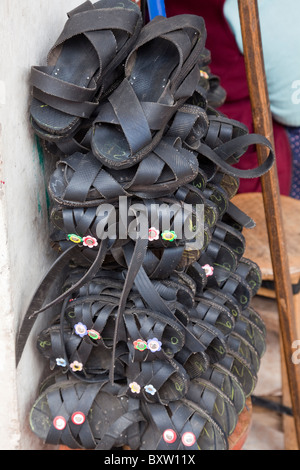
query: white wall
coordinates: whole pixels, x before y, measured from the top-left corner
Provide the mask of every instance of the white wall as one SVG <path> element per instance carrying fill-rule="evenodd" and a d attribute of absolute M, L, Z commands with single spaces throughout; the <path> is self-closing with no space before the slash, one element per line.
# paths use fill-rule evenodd
<path fill-rule="evenodd" d="M 37 395 L 38 384 L 45 363 L 35 350 L 35 337 L 33 333 L 17 369 L 15 363 L 15 339 L 18 328 L 35 288 L 51 263 L 54 256 L 49 244 L 48 206 L 46 194 L 47 179 L 53 163 L 42 157 L 37 148 L 36 142 L 30 126 L 28 110 L 30 102 L 29 74 L 31 65 L 45 65 L 47 52 L 58 36 L 67 18 L 66 13 L 80 4 L 80 0 L 0 0 L 0 25 L 1 37 L 0 60 L 0 303 L 0 450 L 37 450 L 43 448 L 42 444 L 29 429 L 28 420 L 29 411 Z"/>

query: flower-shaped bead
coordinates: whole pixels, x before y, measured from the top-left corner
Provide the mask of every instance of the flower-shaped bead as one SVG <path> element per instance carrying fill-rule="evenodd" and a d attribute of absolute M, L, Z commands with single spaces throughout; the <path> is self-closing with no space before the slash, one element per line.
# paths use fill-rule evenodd
<path fill-rule="evenodd" d="M 139 339 L 133 342 L 134 348 L 140 351 L 145 351 L 143 350 L 147 349 L 147 342 L 141 339 Z"/>
<path fill-rule="evenodd" d="M 87 332 L 88 336 L 92 339 L 97 340 L 101 338 L 100 333 L 93 329 L 89 329 L 91 330 L 87 330 Z"/>
<path fill-rule="evenodd" d="M 163 240 L 168 241 L 174 241 L 177 237 L 176 233 L 174 231 L 166 230 L 161 234 Z"/>
<path fill-rule="evenodd" d="M 147 346 L 150 351 L 154 353 L 157 352 L 161 350 L 162 342 L 160 341 L 156 338 L 151 338 L 153 339 L 149 339 L 147 343 Z"/>
<path fill-rule="evenodd" d="M 68 239 L 74 243 L 76 243 L 77 244 L 82 242 L 83 241 L 82 237 L 81 237 L 76 234 L 68 234 Z"/>
<path fill-rule="evenodd" d="M 60 357 L 61 358 L 56 358 L 56 365 L 61 367 L 65 367 L 67 364 L 65 359 Z"/>
<path fill-rule="evenodd" d="M 149 241 L 151 241 L 158 240 L 159 238 L 159 230 L 154 227 L 150 227 L 148 233 L 148 237 Z"/>
<path fill-rule="evenodd" d="M 214 271 L 214 267 L 208 264 L 204 264 L 206 265 L 202 266 L 202 270 L 203 268 L 207 277 L 212 276 Z"/>
<path fill-rule="evenodd" d="M 209 79 L 209 76 L 207 72 L 202 70 L 200 70 L 200 77 L 202 77 L 206 79 Z"/>
<path fill-rule="evenodd" d="M 75 333 L 81 337 L 83 337 L 88 334 L 87 326 L 80 322 L 74 325 L 74 327 Z"/>
<path fill-rule="evenodd" d="M 130 388 L 132 393 L 134 393 L 139 394 L 141 390 L 141 389 L 140 385 L 136 382 L 132 382 L 129 384 L 129 388 Z"/>
<path fill-rule="evenodd" d="M 153 385 L 150 384 L 144 387 L 145 392 L 146 392 L 152 395 L 155 395 L 156 391 L 157 391 Z"/>
<path fill-rule="evenodd" d="M 82 371 L 83 367 L 83 364 L 78 361 L 75 361 L 70 364 L 70 367 L 72 371 L 77 372 Z"/>
<path fill-rule="evenodd" d="M 92 247 L 98 246 L 98 242 L 97 239 L 91 236 L 86 236 L 84 237 L 83 238 L 83 245 L 88 247 L 90 248 L 94 248 Z"/>

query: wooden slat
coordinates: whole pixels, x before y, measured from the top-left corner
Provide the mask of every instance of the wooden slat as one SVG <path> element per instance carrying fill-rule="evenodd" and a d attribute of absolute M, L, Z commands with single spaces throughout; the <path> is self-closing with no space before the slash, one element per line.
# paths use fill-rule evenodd
<path fill-rule="evenodd" d="M 293 364 L 292 359 L 292 344 L 296 337 L 295 319 L 290 276 L 286 249 L 284 229 L 282 219 L 277 169 L 276 163 L 271 170 L 261 178 L 264 205 L 274 276 L 281 334 L 288 379 L 296 430 L 298 447 L 300 448 L 300 374 L 299 365 Z M 274 144 L 272 120 L 266 81 L 260 30 L 257 0 L 238 0 L 246 69 L 254 123 L 254 131 L 265 136 Z M 266 159 L 266 149 L 258 147 L 257 151 L 259 164 Z"/>

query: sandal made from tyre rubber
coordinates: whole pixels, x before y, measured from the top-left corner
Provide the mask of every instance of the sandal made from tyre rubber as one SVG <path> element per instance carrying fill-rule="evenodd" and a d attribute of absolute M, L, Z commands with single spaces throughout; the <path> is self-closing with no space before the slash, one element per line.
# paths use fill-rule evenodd
<path fill-rule="evenodd" d="M 120 339 L 126 343 L 133 361 L 143 361 L 152 360 L 155 358 L 165 359 L 174 355 L 183 347 L 185 339 L 183 328 L 176 322 L 165 318 L 158 313 L 154 312 L 143 307 L 128 306 L 123 314 L 124 322 L 124 326 L 123 333 Z M 65 311 L 65 317 L 69 324 L 76 330 L 76 325 L 80 324 L 85 336 L 90 334 L 91 330 L 96 337 L 102 337 L 108 347 L 112 346 L 115 316 L 118 305 L 118 297 L 114 299 L 108 297 L 95 295 L 88 297 L 78 297 L 68 305 Z M 121 296 L 121 290 L 119 296 Z"/>
<path fill-rule="evenodd" d="M 98 104 L 99 95 L 107 91 L 112 84 L 112 80 L 122 73 L 120 69 L 116 75 L 118 68 L 125 59 L 137 38 L 142 26 L 142 16 L 139 8 L 129 0 L 118 2 L 110 0 L 101 0 L 93 4 L 87 1 L 72 11 L 68 13 L 68 19 L 61 34 L 48 54 L 46 67 L 32 67 L 31 82 L 33 89 L 33 98 L 30 110 L 34 130 L 44 138 L 59 136 L 65 137 L 75 132 L 83 119 L 89 118 L 94 111 Z"/>
<path fill-rule="evenodd" d="M 84 154 L 89 153 L 91 150 L 90 139 L 91 141 L 91 124 L 88 118 L 80 127 L 79 125 L 78 131 L 72 136 L 61 139 L 54 142 L 41 137 L 40 138 L 41 145 L 45 154 L 50 155 L 57 158 L 62 159 L 77 152 Z"/>
<path fill-rule="evenodd" d="M 183 308 L 180 308 L 180 302 L 176 303 L 173 309 L 167 304 L 157 290 L 155 289 L 142 266 L 134 279 L 134 287 L 137 289 L 149 308 L 173 319 L 177 319 L 181 326 L 185 327 L 185 345 L 188 350 L 194 353 L 206 353 L 212 362 L 216 361 L 223 357 L 226 351 L 225 339 L 219 330 L 215 329 L 214 327 L 194 316 L 192 310 L 188 310 L 182 305 Z"/>
<path fill-rule="evenodd" d="M 267 333 L 266 326 L 263 320 L 260 315 L 252 306 L 248 306 L 247 308 L 242 311 L 244 317 L 245 317 L 252 323 L 258 327 L 264 337 L 266 337 Z"/>
<path fill-rule="evenodd" d="M 234 316 L 233 316 L 228 308 L 220 304 L 204 298 L 201 298 L 197 303 L 195 307 L 195 315 L 199 316 L 200 319 L 212 325 L 219 330 L 225 336 L 231 333 L 234 329 L 236 321 Z"/>
<path fill-rule="evenodd" d="M 238 414 L 232 401 L 222 390 L 210 381 L 205 380 L 203 377 L 192 379 L 190 382 L 189 388 L 185 398 L 195 403 L 206 411 L 220 426 L 225 432 L 227 436 L 231 435 L 236 427 L 238 416 Z"/>
<path fill-rule="evenodd" d="M 219 111 L 209 106 L 208 106 L 207 110 L 208 122 L 209 122 L 207 132 L 202 141 L 211 148 L 214 149 L 218 147 L 222 144 L 231 140 L 237 137 L 249 134 L 249 131 L 246 125 L 236 120 L 229 118 Z M 237 159 L 239 154 L 236 154 Z"/>
<path fill-rule="evenodd" d="M 145 418 L 139 409 L 138 403 L 123 396 L 119 396 L 122 386 L 105 382 L 97 384 L 87 384 L 65 380 L 46 388 L 37 399 L 32 407 L 30 414 L 30 428 L 44 442 L 55 445 L 64 445 L 72 449 L 109 450 L 113 448 L 121 448 L 127 444 L 134 450 L 139 448 L 141 434 L 146 424 Z"/>
<path fill-rule="evenodd" d="M 231 175 L 225 173 L 217 169 L 217 170 L 214 175 L 211 179 L 211 183 L 220 187 L 227 193 L 227 196 L 229 200 L 233 198 L 237 193 L 240 185 L 240 180 L 238 177 Z"/>
<path fill-rule="evenodd" d="M 61 325 L 57 324 L 43 330 L 38 334 L 37 341 L 37 348 L 43 358 L 48 360 L 50 370 L 57 370 L 61 369 L 65 373 L 72 375 L 78 380 L 89 383 L 100 382 L 108 378 L 111 365 L 111 347 L 107 347 L 104 340 L 96 338 L 96 332 L 91 331 L 90 335 L 95 335 L 93 340 L 89 335 L 88 339 L 83 339 L 73 332 L 72 328 L 65 326 L 62 331 Z M 124 375 L 124 364 L 118 360 L 118 355 L 122 355 L 127 353 L 127 349 L 124 344 L 118 344 L 115 363 L 115 377 L 122 378 Z"/>
<path fill-rule="evenodd" d="M 193 95 L 189 101 L 192 104 L 205 107 L 205 109 L 210 108 L 219 108 L 223 104 L 226 99 L 226 92 L 224 88 L 220 85 L 220 77 L 212 73 L 210 67 L 207 65 L 202 65 L 200 71 L 200 78 L 198 86 Z"/>
<path fill-rule="evenodd" d="M 221 286 L 236 269 L 238 261 L 236 255 L 230 246 L 227 243 L 213 237 L 205 250 L 198 259 L 197 262 L 205 271 L 207 278 L 207 287 Z"/>
<path fill-rule="evenodd" d="M 199 170 L 203 172 L 206 176 L 207 181 L 222 188 L 228 195 L 230 199 L 235 195 L 239 187 L 240 177 L 248 178 L 255 177 L 260 171 L 265 172 L 272 166 L 272 161 L 274 158 L 270 144 L 267 140 L 261 139 L 259 135 L 251 134 L 250 138 L 248 131 L 243 124 L 225 117 L 223 118 L 226 124 L 222 124 L 225 132 L 220 132 L 220 140 L 215 135 L 213 141 L 208 137 L 214 126 L 210 121 L 214 119 L 203 108 L 185 103 L 177 112 L 166 134 L 174 137 L 178 136 L 182 139 L 184 146 L 194 153 L 198 156 Z M 248 144 L 243 145 L 242 138 L 251 140 L 256 140 L 263 145 L 266 145 L 270 150 L 269 163 L 254 170 L 236 170 L 232 165 L 237 162 L 237 158 L 244 154 Z M 203 189 L 201 180 L 200 178 L 200 188 L 196 179 L 194 184 L 201 189 Z M 236 143 L 236 152 L 233 151 Z M 216 125 L 221 127 L 221 122 Z M 219 151 L 220 155 L 216 155 Z M 230 155 L 226 154 L 227 151 Z"/>
<path fill-rule="evenodd" d="M 274 151 L 270 141 L 260 134 L 246 134 L 239 135 L 227 141 L 221 143 L 217 146 L 213 148 L 203 141 L 202 136 L 198 139 L 193 135 L 190 140 L 187 138 L 184 143 L 191 151 L 195 151 L 198 155 L 199 166 L 201 169 L 201 161 L 203 157 L 214 163 L 219 171 L 238 178 L 250 179 L 260 177 L 269 171 L 273 166 L 275 159 Z M 260 145 L 267 148 L 269 151 L 267 158 L 263 163 L 254 168 L 248 169 L 242 169 L 234 167 L 234 166 L 246 152 L 250 145 Z"/>
<path fill-rule="evenodd" d="M 168 276 L 177 268 L 183 268 L 194 262 L 206 248 L 211 236 L 209 227 L 204 222 L 204 231 L 201 230 L 201 219 L 198 223 L 198 211 L 194 207 L 186 209 L 184 202 L 174 197 L 151 200 L 127 199 L 120 204 L 114 204 L 84 208 L 69 208 L 56 206 L 52 211 L 51 216 L 53 222 L 58 229 L 53 235 L 56 240 L 56 244 L 64 251 L 76 244 L 79 250 L 89 259 L 95 258 L 99 249 L 105 241 L 110 244 L 109 253 L 111 260 L 115 260 L 115 266 L 127 267 L 123 251 L 125 245 L 132 244 L 132 239 L 139 236 L 137 221 L 147 221 L 149 230 L 144 223 L 140 236 L 147 246 L 143 265 L 149 275 L 154 278 L 163 278 Z M 163 230 L 163 224 L 168 223 L 169 229 Z M 144 210 L 139 216 L 135 210 Z M 90 243 L 88 247 L 85 240 Z"/>
<path fill-rule="evenodd" d="M 64 205 L 76 207 L 85 207 L 97 205 L 106 201 L 114 201 L 120 197 L 126 197 L 135 195 L 142 198 L 168 196 L 179 187 L 191 181 L 196 177 L 198 170 L 198 162 L 193 153 L 181 147 L 179 140 L 175 143 L 163 138 L 156 148 L 138 164 L 130 169 L 122 170 L 105 169 L 102 164 L 91 152 L 86 154 L 76 153 L 66 158 L 61 159 L 57 164 L 57 168 L 50 177 L 49 188 L 51 197 L 57 202 Z"/>
<path fill-rule="evenodd" d="M 94 381 L 102 377 L 102 374 L 108 372 L 112 365 L 111 358 L 115 335 L 116 321 L 120 301 L 122 294 L 122 288 L 119 289 L 118 295 L 111 296 L 103 294 L 83 296 L 79 294 L 75 299 L 68 299 L 64 302 L 60 318 L 60 325 L 55 325 L 42 331 L 37 339 L 40 352 L 46 357 L 50 359 L 50 368 L 57 366 L 62 366 L 76 372 L 80 379 Z M 121 319 L 123 329 L 119 328 L 118 341 L 115 347 L 118 361 L 119 356 L 129 354 L 132 361 L 150 361 L 155 359 L 168 360 L 183 347 L 185 340 L 184 330 L 176 321 L 144 308 L 140 301 L 138 306 L 128 307 L 123 310 Z M 115 373 L 120 376 L 119 370 L 123 371 L 120 360 L 117 367 L 114 363 Z M 128 304 L 132 302 L 130 298 Z"/>
<path fill-rule="evenodd" d="M 172 358 L 167 361 L 159 359 L 145 362 L 133 362 L 128 356 L 128 361 L 125 374 L 127 379 L 126 395 L 133 398 L 151 403 L 160 403 L 166 405 L 170 402 L 183 398 L 186 394 L 188 389 L 190 380 L 188 374 L 178 361 Z"/>
<path fill-rule="evenodd" d="M 166 407 L 159 404 L 150 404 L 144 405 L 143 412 L 147 419 L 148 425 L 141 437 L 141 443 L 140 450 L 174 451 L 215 450 L 228 450 L 227 436 L 223 430 L 219 425 L 208 413 L 195 403 L 186 399 L 169 403 Z"/>
<path fill-rule="evenodd" d="M 256 225 L 255 221 L 247 214 L 244 212 L 229 200 L 227 210 L 223 216 L 222 219 L 223 222 L 233 227 L 237 230 L 241 231 L 245 228 L 249 228 L 250 229 L 255 227 Z"/>
<path fill-rule="evenodd" d="M 206 168 L 208 159 L 210 161 L 214 172 L 219 171 L 237 178 L 255 178 L 261 176 L 270 170 L 274 163 L 275 159 L 274 151 L 270 141 L 263 136 L 258 134 L 250 134 L 243 124 L 225 117 L 223 118 L 215 118 L 206 113 L 208 121 L 203 118 L 203 110 L 201 107 L 198 112 L 199 120 L 195 119 L 194 125 L 188 127 L 189 133 L 185 127 L 184 132 L 179 134 L 181 137 L 186 147 L 198 155 L 199 168 Z M 239 169 L 234 166 L 246 152 L 250 145 L 260 145 L 267 148 L 269 152 L 267 157 L 263 163 L 255 168 L 249 169 Z M 181 122 L 189 122 L 184 115 L 197 115 L 196 106 L 186 104 L 179 110 L 183 115 Z M 210 123 L 209 119 L 217 125 L 217 131 L 213 130 L 213 139 L 207 138 L 210 128 L 216 127 Z M 225 124 L 218 122 L 219 119 L 227 121 Z M 218 129 L 221 125 L 222 132 Z M 219 139 L 220 134 L 222 138 Z M 204 167 L 202 166 L 203 161 Z"/>
<path fill-rule="evenodd" d="M 212 232 L 214 238 L 226 243 L 232 250 L 235 254 L 239 262 L 245 251 L 246 242 L 243 233 L 220 220 L 216 224 Z"/>
<path fill-rule="evenodd" d="M 257 376 L 258 372 L 260 367 L 260 362 L 261 358 L 260 355 L 253 345 L 251 344 L 252 342 L 245 337 L 235 331 L 234 330 L 231 334 L 226 337 L 226 341 L 227 351 L 232 351 L 238 353 L 251 367 L 254 371 Z"/>
<path fill-rule="evenodd" d="M 241 385 L 246 398 L 248 398 L 253 392 L 257 383 L 257 374 L 253 366 L 249 363 L 237 352 L 231 350 L 226 353 L 224 358 L 216 364 L 221 366 L 230 371 L 237 379 Z"/>
<path fill-rule="evenodd" d="M 94 154 L 102 161 L 104 165 L 113 168 L 127 168 L 137 163 L 158 144 L 170 120 L 179 107 L 190 97 L 196 87 L 199 80 L 199 70 L 197 64 L 206 39 L 206 32 L 203 18 L 193 15 L 178 15 L 171 18 L 166 18 L 158 16 L 143 27 L 138 39 L 128 57 L 125 64 L 125 78 L 117 88 L 110 94 L 105 102 L 100 103 L 93 127 L 92 149 Z"/>
<path fill-rule="evenodd" d="M 229 276 L 225 282 L 220 286 L 222 291 L 226 294 L 233 297 L 237 301 L 239 305 L 241 310 L 246 309 L 249 305 L 253 296 L 251 287 L 249 285 L 242 276 L 239 275 L 234 272 L 230 272 Z"/>
<path fill-rule="evenodd" d="M 234 272 L 231 272 L 229 277 L 227 281 L 223 284 L 222 288 L 224 291 L 234 295 L 234 296 L 238 301 L 242 309 L 248 307 L 252 298 L 256 295 L 261 284 L 261 272 L 259 266 L 254 262 L 242 256 L 238 262 L 237 266 Z"/>
<path fill-rule="evenodd" d="M 200 321 L 196 336 L 187 334 L 188 313 L 194 302 L 192 292 L 183 281 L 179 281 L 173 273 L 172 280 L 153 281 L 149 289 L 151 298 L 158 296 L 160 302 L 155 305 L 163 306 L 163 313 L 159 312 L 160 323 L 166 323 L 166 325 L 174 325 L 174 334 L 170 336 L 169 346 L 166 350 L 166 360 L 175 354 L 176 358 L 183 348 L 185 350 L 183 362 L 179 360 L 184 367 L 187 360 L 196 361 L 204 371 L 209 362 L 211 353 L 216 358 L 216 350 L 225 346 L 224 340 L 218 338 L 220 333 L 208 328 L 206 323 L 202 322 L 202 335 L 200 335 Z M 140 334 L 132 320 L 131 315 L 127 315 L 127 311 L 138 312 L 148 307 L 148 303 L 140 294 L 134 285 L 128 297 L 128 308 L 123 315 L 125 323 L 123 329 L 132 331 L 131 337 L 137 337 L 133 342 L 126 341 L 132 360 L 150 360 L 160 356 L 157 352 L 160 348 L 159 339 L 161 332 L 153 335 L 153 341 L 149 343 L 156 353 L 149 355 L 148 346 L 144 333 Z M 104 299 L 111 295 L 119 301 L 124 281 L 115 283 L 116 271 L 112 279 L 111 273 L 102 271 L 100 276 L 96 277 L 80 289 L 76 302 L 83 296 L 92 299 Z M 72 324 L 82 317 L 79 312 L 79 317 L 73 313 L 73 308 L 76 304 L 71 303 L 67 308 L 72 318 L 67 320 Z M 183 342 L 189 342 L 189 338 L 193 338 L 192 348 L 183 347 Z M 141 332 L 149 328 L 150 323 L 146 321 L 146 325 L 141 325 Z M 196 343 L 196 352 L 192 352 Z M 182 339 L 182 331 L 186 333 Z M 149 317 L 156 315 L 152 312 Z M 137 318 L 136 324 L 140 323 Z"/>
<path fill-rule="evenodd" d="M 226 191 L 220 186 L 215 185 L 210 182 L 207 182 L 206 186 L 203 191 L 204 196 L 215 204 L 218 210 L 218 218 L 221 219 L 224 214 L 227 210 L 228 204 L 228 197 Z"/>
<path fill-rule="evenodd" d="M 213 202 L 210 198 L 205 196 L 203 190 L 201 190 L 197 187 L 193 186 L 193 184 L 186 184 L 178 189 L 174 194 L 174 196 L 178 201 L 182 201 L 185 205 L 189 205 L 194 208 L 201 207 L 201 205 L 203 209 L 203 213 L 200 212 L 200 221 L 198 216 L 197 220 L 198 224 L 203 223 L 204 237 L 204 250 L 211 238 L 211 234 L 216 224 L 219 219 L 220 214 L 220 210 L 215 202 Z"/>
<path fill-rule="evenodd" d="M 229 310 L 231 316 L 237 321 L 242 311 L 241 307 L 237 300 L 232 296 L 227 294 L 220 288 L 215 287 L 213 288 L 207 288 L 200 293 L 195 295 L 195 302 L 203 300 L 202 299 L 206 299 L 223 307 Z"/>
<path fill-rule="evenodd" d="M 262 330 L 257 326 L 257 324 L 252 321 L 244 315 L 243 316 L 244 311 L 243 311 L 236 323 L 234 329 L 235 332 L 242 337 L 252 345 L 258 354 L 260 358 L 264 355 L 266 348 L 266 336 Z"/>
<path fill-rule="evenodd" d="M 166 323 L 170 322 L 171 326 L 175 320 L 178 324 L 178 329 L 184 328 L 185 334 L 185 346 L 188 350 L 201 356 L 206 355 L 212 363 L 218 360 L 225 354 L 225 339 L 219 330 L 197 317 L 193 312 L 194 299 L 190 288 L 185 286 L 180 279 L 173 277 L 169 280 L 151 281 L 144 270 L 141 268 L 135 279 L 132 292 L 138 292 L 143 302 L 145 307 L 159 313 L 162 321 L 165 318 Z M 169 348 L 173 351 L 182 349 L 182 341 L 179 341 L 180 348 L 178 349 L 178 341 L 177 343 Z M 175 338 L 175 332 L 170 341 Z M 95 293 L 95 289 L 91 290 Z"/>
<path fill-rule="evenodd" d="M 236 271 L 236 273 L 244 278 L 249 285 L 252 291 L 252 296 L 256 295 L 262 283 L 262 276 L 261 271 L 258 265 L 253 261 L 247 258 L 242 257 L 239 261 Z"/>
<path fill-rule="evenodd" d="M 119 259 L 120 253 L 112 253 L 107 238 L 99 243 L 95 237 L 86 234 L 87 242 L 77 234 L 77 229 L 89 234 L 95 228 L 95 212 L 98 208 L 78 209 L 64 209 L 64 218 L 60 212 L 55 211 L 54 219 L 56 223 L 63 224 L 64 231 L 71 227 L 72 231 L 68 237 L 66 232 L 58 231 L 54 238 L 62 253 L 54 262 L 40 283 L 31 299 L 17 336 L 16 345 L 16 361 L 19 362 L 28 339 L 29 334 L 39 314 L 58 304 L 76 291 L 95 276 L 101 267 L 120 268 Z M 122 309 L 135 280 L 135 274 L 143 263 L 150 268 L 157 279 L 166 277 L 172 273 L 181 260 L 184 248 L 182 244 L 168 246 L 168 242 L 163 242 L 163 246 L 157 251 L 163 254 L 158 257 L 154 255 L 149 258 L 147 252 L 148 240 L 138 239 L 129 250 L 128 259 L 126 259 L 124 252 L 125 247 L 124 240 L 121 240 L 121 258 L 125 264 L 122 268 L 128 268 L 126 279 L 126 290 L 122 298 Z M 76 279 L 76 283 L 57 296 L 56 284 L 60 278 L 66 276 L 71 261 L 74 265 L 81 266 L 86 268 L 82 276 Z M 131 258 L 137 256 L 138 262 L 130 263 Z M 167 309 L 170 316 L 174 315 Z"/>
<path fill-rule="evenodd" d="M 235 408 L 238 415 L 243 411 L 245 404 L 245 395 L 242 386 L 233 373 L 223 367 L 219 364 L 214 364 L 208 366 L 206 370 L 201 374 L 201 378 L 207 381 L 212 383 L 222 390 L 232 402 Z"/>

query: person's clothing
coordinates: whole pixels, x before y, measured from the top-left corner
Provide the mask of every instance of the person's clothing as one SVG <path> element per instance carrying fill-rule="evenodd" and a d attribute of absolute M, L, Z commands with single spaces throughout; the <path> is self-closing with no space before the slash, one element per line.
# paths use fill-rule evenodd
<path fill-rule="evenodd" d="M 296 0 L 258 0 L 258 6 L 262 44 L 266 77 L 270 102 L 270 109 L 275 120 L 283 125 L 300 127 L 300 32 L 298 20 L 300 16 L 300 2 Z M 239 49 L 243 54 L 243 46 L 238 7 L 238 0 L 226 0 L 224 4 L 224 15 L 235 37 Z"/>
<path fill-rule="evenodd" d="M 206 47 L 211 51 L 211 62 L 210 66 L 212 73 L 220 77 L 220 83 L 227 93 L 226 102 L 218 109 L 230 118 L 235 119 L 245 124 L 248 128 L 250 133 L 254 133 L 251 108 L 244 59 L 243 55 L 239 49 L 234 35 L 224 15 L 223 9 L 225 0 L 184 0 L 165 0 L 166 13 L 168 17 L 184 13 L 194 14 L 204 17 L 207 33 Z M 292 165 L 291 149 L 285 127 L 274 120 L 274 141 L 280 190 L 281 194 L 289 195 L 291 183 Z M 257 157 L 255 148 L 251 147 L 241 159 L 237 167 L 246 169 L 257 167 Z M 240 180 L 239 192 L 250 192 L 261 191 L 260 178 Z"/>
<path fill-rule="evenodd" d="M 300 128 L 291 127 L 287 127 L 287 130 L 291 147 L 293 158 L 293 171 L 291 187 L 290 196 L 296 199 L 300 199 Z"/>

